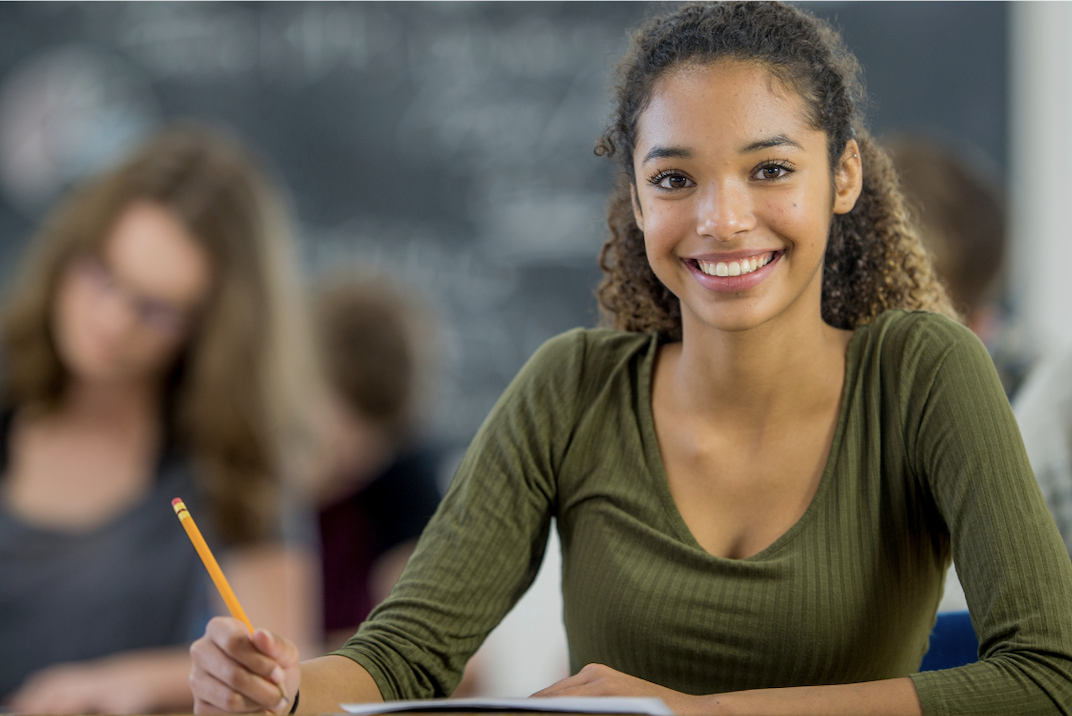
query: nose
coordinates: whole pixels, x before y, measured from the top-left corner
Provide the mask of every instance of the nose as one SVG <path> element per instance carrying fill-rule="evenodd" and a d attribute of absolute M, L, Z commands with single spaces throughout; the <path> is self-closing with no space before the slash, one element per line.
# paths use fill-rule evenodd
<path fill-rule="evenodd" d="M 752 198 L 748 188 L 733 180 L 729 180 L 711 184 L 701 195 L 697 210 L 697 232 L 700 236 L 709 237 L 722 241 L 730 240 L 738 234 L 749 231 L 757 226 Z"/>

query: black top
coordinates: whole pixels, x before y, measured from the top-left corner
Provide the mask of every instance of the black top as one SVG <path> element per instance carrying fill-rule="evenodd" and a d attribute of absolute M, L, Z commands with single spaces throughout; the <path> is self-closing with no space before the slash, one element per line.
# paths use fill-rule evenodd
<path fill-rule="evenodd" d="M 351 628 L 356 629 L 375 605 L 369 590 L 370 573 L 377 558 L 396 546 L 419 536 L 439 503 L 440 497 L 435 481 L 441 454 L 431 447 L 404 453 L 363 489 L 340 500 L 320 513 L 320 530 L 323 565 L 324 626 L 327 631 Z"/>
<path fill-rule="evenodd" d="M 189 463 L 172 450 L 165 450 L 157 465 L 154 483 L 145 498 L 107 523 L 86 531 L 62 532 L 28 524 L 11 514 L 0 500 L 0 702 L 29 675 L 46 666 L 61 662 L 90 659 L 126 650 L 187 644 L 202 632 L 209 615 L 207 574 L 172 509 L 171 500 L 181 496 L 196 518 L 211 547 L 218 547 Z M 13 412 L 0 414 L 0 481 L 6 470 Z"/>

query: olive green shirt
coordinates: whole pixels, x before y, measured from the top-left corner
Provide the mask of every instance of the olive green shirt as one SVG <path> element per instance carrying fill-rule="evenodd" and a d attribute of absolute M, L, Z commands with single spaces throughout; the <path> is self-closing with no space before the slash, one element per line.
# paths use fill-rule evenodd
<path fill-rule="evenodd" d="M 848 348 L 842 404 L 827 464 L 813 500 L 801 519 L 764 551 L 742 560 L 712 557 L 692 537 L 671 496 L 661 463 L 651 413 L 651 381 L 658 337 L 606 330 L 575 330 L 547 342 L 519 373 L 482 426 L 395 590 L 340 651 L 369 670 L 386 700 L 450 695 L 468 658 L 529 586 L 541 561 L 551 518 L 555 516 L 562 543 L 564 614 L 573 672 L 592 661 L 691 694 L 771 687 L 855 682 L 912 675 L 926 713 L 1067 713 L 1072 706 L 1072 566 L 1032 475 L 1012 413 L 985 348 L 968 330 L 936 314 L 897 310 L 854 332 Z M 918 674 L 950 557 L 955 560 L 980 642 L 980 662 L 952 670 Z"/>

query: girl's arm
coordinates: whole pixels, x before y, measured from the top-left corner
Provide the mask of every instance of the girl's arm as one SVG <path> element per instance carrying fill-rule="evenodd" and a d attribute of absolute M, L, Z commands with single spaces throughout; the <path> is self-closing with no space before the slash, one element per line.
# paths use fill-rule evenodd
<path fill-rule="evenodd" d="M 1068 713 L 1072 692 L 1072 565 L 1029 466 L 1019 430 L 989 355 L 978 339 L 964 327 L 930 316 L 905 341 L 906 360 L 915 363 L 915 389 L 903 391 L 901 406 L 906 451 L 913 471 L 944 527 L 979 641 L 979 661 L 962 667 L 911 675 L 924 710 L 930 713 Z"/>
<path fill-rule="evenodd" d="M 770 716 L 790 715 L 799 716 L 837 716 L 841 714 L 860 716 L 920 716 L 923 710 L 911 679 L 903 678 L 852 684 L 763 689 L 712 695 L 688 695 L 621 673 L 602 665 L 590 664 L 577 674 L 538 692 L 533 696 L 639 696 L 660 698 L 678 715 L 752 714 Z"/>
<path fill-rule="evenodd" d="M 41 670 L 29 677 L 7 702 L 5 708 L 17 713 L 113 713 L 181 712 L 189 709 L 192 703 L 188 682 L 190 659 L 187 647 L 129 651 L 93 660 L 58 664 Z"/>
<path fill-rule="evenodd" d="M 339 702 L 447 696 L 455 689 L 469 657 L 530 584 L 540 564 L 547 539 L 556 487 L 553 477 L 568 443 L 581 390 L 584 333 L 574 332 L 550 341 L 531 359 L 490 414 L 463 461 L 442 504 L 423 534 L 396 587 L 339 653 L 299 665 L 297 650 L 291 643 L 262 632 L 251 636 L 234 619 L 213 619 L 206 634 L 194 644 L 191 681 L 198 711 L 288 710 L 279 702 L 279 682 L 291 697 L 300 684 L 299 713 L 337 711 Z"/>

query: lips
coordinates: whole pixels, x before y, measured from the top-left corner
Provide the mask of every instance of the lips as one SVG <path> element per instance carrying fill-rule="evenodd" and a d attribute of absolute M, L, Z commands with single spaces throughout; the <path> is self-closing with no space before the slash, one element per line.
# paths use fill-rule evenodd
<path fill-rule="evenodd" d="M 700 257 L 683 259 L 683 263 L 688 267 L 701 285 L 716 292 L 738 292 L 747 290 L 761 283 L 773 269 L 785 252 L 784 250 L 749 253 L 745 251 L 719 255 L 715 254 Z"/>

